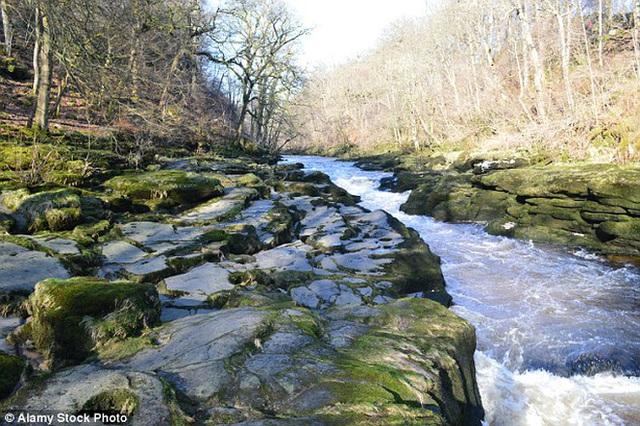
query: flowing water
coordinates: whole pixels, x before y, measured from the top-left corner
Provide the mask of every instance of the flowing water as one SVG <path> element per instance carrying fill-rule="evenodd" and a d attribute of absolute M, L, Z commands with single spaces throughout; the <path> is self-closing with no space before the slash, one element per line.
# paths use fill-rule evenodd
<path fill-rule="evenodd" d="M 640 289 L 640 271 L 635 268 L 613 267 L 587 252 L 570 253 L 560 248 L 488 235 L 479 226 L 440 223 L 427 216 L 409 216 L 398 210 L 409 194 L 394 194 L 377 190 L 380 178 L 392 175 L 388 173 L 362 171 L 350 163 L 317 157 L 289 156 L 286 161 L 304 163 L 307 170 L 319 170 L 329 175 L 336 184 L 363 198 L 361 205 L 369 209 L 383 209 L 395 216 L 406 225 L 417 230 L 443 262 L 442 267 L 448 291 L 454 298 L 453 310 L 476 326 L 478 339 L 476 362 L 478 381 L 488 424 L 509 426 L 528 425 L 640 425 Z"/>

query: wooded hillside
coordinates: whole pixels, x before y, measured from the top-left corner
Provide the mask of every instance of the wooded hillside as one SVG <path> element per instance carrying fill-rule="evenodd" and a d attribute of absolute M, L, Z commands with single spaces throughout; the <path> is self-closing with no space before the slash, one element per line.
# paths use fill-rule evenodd
<path fill-rule="evenodd" d="M 95 0 L 1 0 L 4 49 L 1 70 L 3 89 L 3 118 L 6 123 L 16 123 L 46 133 L 51 119 L 63 118 L 79 124 L 109 126 L 147 144 L 180 143 L 202 149 L 218 144 L 232 144 L 237 146 L 270 147 L 287 131 L 286 101 L 300 80 L 295 61 L 296 40 L 306 32 L 280 0 L 258 1 L 254 0 L 224 1 L 211 6 L 200 0 L 120 0 L 107 2 Z M 72 102 L 75 108 L 64 108 Z"/>
<path fill-rule="evenodd" d="M 638 41 L 640 7 L 638 1 L 586 0 L 504 0 L 488 2 L 444 0 L 430 10 L 426 18 L 402 21 L 389 28 L 374 50 L 343 65 L 317 70 L 308 83 L 298 114 L 304 134 L 299 147 L 335 151 L 353 150 L 385 152 L 403 150 L 426 152 L 518 150 L 531 154 L 542 154 L 555 159 L 630 162 L 640 159 L 640 52 Z"/>

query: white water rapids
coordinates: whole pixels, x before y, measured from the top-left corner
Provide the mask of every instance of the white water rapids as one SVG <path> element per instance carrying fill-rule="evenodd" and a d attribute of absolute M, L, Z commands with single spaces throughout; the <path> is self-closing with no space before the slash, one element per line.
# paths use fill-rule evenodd
<path fill-rule="evenodd" d="M 615 268 L 585 252 L 570 253 L 559 248 L 488 235 L 479 226 L 440 223 L 426 216 L 411 216 L 398 211 L 409 195 L 378 191 L 379 179 L 392 175 L 388 173 L 362 171 L 350 163 L 317 157 L 289 156 L 285 161 L 304 163 L 306 170 L 319 170 L 329 175 L 334 182 L 352 194 L 362 197 L 361 205 L 369 209 L 383 209 L 395 216 L 406 225 L 417 230 L 443 262 L 442 267 L 448 291 L 454 298 L 453 310 L 476 327 L 478 339 L 476 358 L 477 377 L 488 424 L 510 426 L 527 425 L 640 425 L 640 271 L 635 268 Z"/>

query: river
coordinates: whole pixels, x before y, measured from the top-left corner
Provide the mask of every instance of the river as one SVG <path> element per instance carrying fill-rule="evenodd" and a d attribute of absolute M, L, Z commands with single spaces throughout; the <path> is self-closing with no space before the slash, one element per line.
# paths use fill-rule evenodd
<path fill-rule="evenodd" d="M 565 249 L 488 235 L 477 225 L 441 223 L 425 216 L 406 215 L 398 210 L 409 195 L 384 192 L 377 190 L 380 180 L 391 173 L 361 171 L 351 163 L 318 157 L 288 156 L 285 161 L 304 163 L 306 169 L 323 171 L 339 186 L 362 198 L 361 205 L 369 209 L 383 209 L 417 231 L 443 261 L 442 267 L 448 290 L 455 300 L 452 310 L 476 326 L 478 339 L 475 361 L 479 386 L 488 424 L 498 426 L 571 425 L 640 425 L 640 272 L 637 268 L 613 267 L 585 251 L 569 252 Z"/>

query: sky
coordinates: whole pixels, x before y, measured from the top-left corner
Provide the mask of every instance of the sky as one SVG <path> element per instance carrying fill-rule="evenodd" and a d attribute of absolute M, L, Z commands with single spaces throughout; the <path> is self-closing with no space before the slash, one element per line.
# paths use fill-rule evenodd
<path fill-rule="evenodd" d="M 373 48 L 387 26 L 392 22 L 402 17 L 410 17 L 421 16 L 425 14 L 426 0 L 285 0 L 297 14 L 305 27 L 312 29 L 312 33 L 303 40 L 301 62 L 305 65 L 311 66 L 323 63 L 330 64 L 336 64 L 355 57 Z"/>

